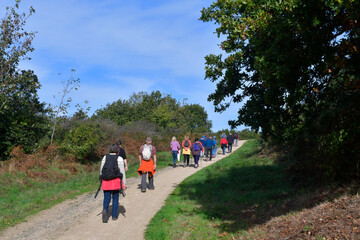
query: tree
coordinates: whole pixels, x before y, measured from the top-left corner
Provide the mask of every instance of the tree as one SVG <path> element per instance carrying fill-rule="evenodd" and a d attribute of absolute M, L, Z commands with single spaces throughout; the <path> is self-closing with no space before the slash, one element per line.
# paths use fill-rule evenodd
<path fill-rule="evenodd" d="M 22 84 L 23 80 L 17 69 L 18 64 L 21 60 L 26 59 L 27 52 L 33 51 L 32 42 L 35 36 L 35 32 L 28 32 L 24 30 L 27 18 L 31 16 L 35 11 L 31 6 L 28 14 L 24 13 L 20 14 L 15 11 L 19 8 L 19 0 L 17 0 L 14 7 L 6 7 L 6 14 L 1 20 L 0 31 L 0 54 L 0 94 L 1 100 L 0 111 L 6 109 L 13 95 L 20 95 L 24 92 L 19 91 L 18 85 Z M 38 81 L 28 81 L 29 87 L 34 88 L 40 87 Z"/>
<path fill-rule="evenodd" d="M 250 126 L 256 130 L 261 130 L 263 139 L 293 146 L 298 165 L 308 170 L 312 168 L 321 175 L 332 178 L 340 177 L 345 170 L 348 176 L 360 176 L 359 139 L 360 133 L 359 124 L 360 80 L 359 71 L 360 27 L 358 17 L 360 13 L 360 2 L 351 0 L 339 1 L 326 0 L 312 1 L 278 1 L 272 0 L 262 1 L 218 0 L 209 7 L 202 10 L 201 21 L 215 21 L 219 26 L 216 31 L 218 36 L 225 35 L 226 39 L 220 45 L 226 56 L 210 54 L 206 58 L 206 77 L 212 81 L 218 81 L 216 91 L 209 96 L 209 100 L 214 102 L 217 111 L 224 111 L 229 105 L 228 99 L 234 102 L 246 101 L 239 110 L 239 118 L 230 122 L 233 127 L 242 124 Z"/>
<path fill-rule="evenodd" d="M 202 132 L 209 131 L 212 125 L 204 108 L 197 104 L 187 105 L 181 106 L 178 101 L 167 94 L 161 94 L 160 91 L 154 91 L 149 94 L 145 92 L 133 93 L 128 100 L 122 100 L 120 99 L 108 105 L 104 108 L 97 110 L 92 118 L 94 119 L 98 118 L 109 119 L 121 125 L 142 121 L 149 121 L 160 127 L 164 130 L 169 129 L 177 129 L 181 131 L 187 131 L 191 132 L 198 131 Z"/>
<path fill-rule="evenodd" d="M 31 32 L 26 32 L 24 28 L 27 18 L 35 12 L 31 6 L 28 14 L 21 14 L 17 13 L 20 1 L 17 0 L 14 7 L 7 7 L 5 17 L 1 19 L 0 26 L 0 116 L 1 120 L 0 125 L 0 150 L 2 160 L 6 157 L 14 146 L 18 145 L 22 145 L 26 151 L 31 151 L 48 130 L 48 120 L 47 116 L 48 110 L 45 106 L 45 104 L 40 102 L 38 98 L 37 91 L 41 86 L 36 75 L 30 70 L 27 71 L 18 69 L 18 65 L 20 61 L 26 59 L 26 55 L 29 51 L 33 51 L 32 43 L 35 33 Z"/>
<path fill-rule="evenodd" d="M 53 142 L 56 126 L 59 120 L 59 115 L 60 113 L 67 114 L 67 110 L 69 107 L 72 100 L 70 97 L 66 98 L 70 93 L 71 91 L 76 90 L 78 89 L 80 85 L 79 86 L 80 81 L 79 78 L 75 79 L 72 74 L 76 71 L 73 68 L 71 71 L 71 75 L 66 81 L 62 80 L 61 82 L 63 86 L 62 90 L 58 93 L 60 96 L 59 105 L 54 107 L 55 111 L 53 111 L 53 116 L 52 131 L 50 140 L 52 145 Z M 61 77 L 60 73 L 59 76 Z"/>
<path fill-rule="evenodd" d="M 183 108 L 184 118 L 186 122 L 187 131 L 191 132 L 192 133 L 197 132 L 201 133 L 205 132 L 209 132 L 212 126 L 212 122 L 208 119 L 208 115 L 204 108 L 198 104 L 192 104 L 188 105 L 184 105 Z"/>

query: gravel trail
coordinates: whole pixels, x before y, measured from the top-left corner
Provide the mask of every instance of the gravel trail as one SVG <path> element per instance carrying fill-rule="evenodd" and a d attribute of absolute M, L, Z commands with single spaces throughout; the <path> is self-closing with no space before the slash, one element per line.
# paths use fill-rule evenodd
<path fill-rule="evenodd" d="M 67 200 L 49 209 L 42 211 L 35 215 L 30 217 L 24 222 L 7 229 L 0 235 L 0 239 L 6 240 L 23 239 L 50 239 L 55 240 L 102 239 L 123 239 L 140 240 L 144 239 L 144 232 L 151 219 L 161 208 L 164 204 L 165 200 L 169 196 L 176 186 L 189 176 L 209 165 L 224 158 L 224 155 L 218 154 L 215 160 L 206 162 L 202 161 L 199 168 L 188 167 L 184 168 L 181 166 L 174 168 L 170 167 L 157 171 L 154 176 L 154 184 L 156 189 L 152 191 L 148 190 L 143 194 L 138 187 L 140 181 L 140 177 L 136 177 L 127 179 L 127 183 L 126 198 L 120 196 L 119 203 L 119 217 L 115 222 L 110 218 L 108 223 L 102 223 L 101 217 L 103 196 L 101 191 L 96 199 L 94 199 L 94 193 L 90 193 L 84 194 L 74 199 Z M 233 147 L 233 151 L 240 147 L 245 141 L 239 141 L 238 147 Z M 144 208 L 145 204 L 151 207 Z"/>

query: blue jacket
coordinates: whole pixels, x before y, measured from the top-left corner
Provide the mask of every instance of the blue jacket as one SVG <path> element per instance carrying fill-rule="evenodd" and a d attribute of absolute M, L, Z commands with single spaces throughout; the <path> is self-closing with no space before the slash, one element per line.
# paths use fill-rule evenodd
<path fill-rule="evenodd" d="M 215 146 L 215 142 L 211 139 L 209 138 L 205 140 L 205 147 L 210 148 L 214 146 Z"/>

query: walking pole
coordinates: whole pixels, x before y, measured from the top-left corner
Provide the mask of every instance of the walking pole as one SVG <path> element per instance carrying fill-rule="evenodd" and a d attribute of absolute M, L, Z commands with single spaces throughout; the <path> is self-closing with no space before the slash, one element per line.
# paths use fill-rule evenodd
<path fill-rule="evenodd" d="M 101 188 L 102 183 L 102 179 L 101 178 L 99 187 L 94 197 L 95 198 L 96 198 Z"/>

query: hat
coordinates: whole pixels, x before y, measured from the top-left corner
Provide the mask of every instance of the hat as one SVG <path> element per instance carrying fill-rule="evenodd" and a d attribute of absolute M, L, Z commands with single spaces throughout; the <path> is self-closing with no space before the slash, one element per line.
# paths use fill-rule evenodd
<path fill-rule="evenodd" d="M 151 137 L 147 137 L 146 141 L 152 141 L 152 138 Z"/>

